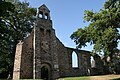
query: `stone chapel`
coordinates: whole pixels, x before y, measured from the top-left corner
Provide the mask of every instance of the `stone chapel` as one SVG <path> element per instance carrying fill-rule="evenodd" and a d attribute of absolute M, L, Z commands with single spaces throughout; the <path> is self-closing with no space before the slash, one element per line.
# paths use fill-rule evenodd
<path fill-rule="evenodd" d="M 64 45 L 56 36 L 55 31 L 55 29 L 53 29 L 52 21 L 50 17 L 50 11 L 43 3 L 43 5 L 39 7 L 37 15 L 36 23 L 30 35 L 22 41 L 20 41 L 17 45 L 16 49 L 14 65 L 13 76 L 13 80 L 26 79 L 37 79 L 50 80 L 54 80 L 59 78 L 62 77 L 86 75 L 88 75 L 88 70 L 91 66 L 90 60 L 90 56 L 89 51 L 80 50 L 72 48 L 66 47 Z M 77 62 L 78 66 L 77 67 L 73 67 L 72 64 L 72 56 L 73 52 L 76 54 L 77 58 Z"/>

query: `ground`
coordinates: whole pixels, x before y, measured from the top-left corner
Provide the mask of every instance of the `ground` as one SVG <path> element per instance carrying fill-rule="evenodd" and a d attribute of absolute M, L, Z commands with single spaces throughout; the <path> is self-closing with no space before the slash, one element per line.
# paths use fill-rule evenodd
<path fill-rule="evenodd" d="M 58 79 L 61 80 L 120 80 L 120 75 L 100 75 L 98 76 L 88 76 L 78 77 L 74 77 L 64 78 Z"/>

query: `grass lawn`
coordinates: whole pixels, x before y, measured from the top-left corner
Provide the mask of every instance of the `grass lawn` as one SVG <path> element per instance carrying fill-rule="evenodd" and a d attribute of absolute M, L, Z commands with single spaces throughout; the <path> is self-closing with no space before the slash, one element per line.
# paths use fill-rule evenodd
<path fill-rule="evenodd" d="M 66 78 L 61 78 L 56 80 L 120 80 L 120 74 L 119 75 L 110 74 L 110 75 L 99 75 L 99 76 L 80 76 L 80 77 L 66 77 Z M 20 79 L 20 80 L 33 80 L 33 79 Z M 42 80 L 42 79 L 35 79 L 35 80 Z M 0 80 L 6 80 L 6 79 L 0 79 Z M 8 79 L 7 79 L 8 80 Z"/>
<path fill-rule="evenodd" d="M 58 80 L 90 80 L 90 77 L 88 76 L 83 76 L 81 77 L 73 77 L 61 78 Z"/>
<path fill-rule="evenodd" d="M 73 77 L 61 78 L 58 80 L 120 80 L 120 75 L 101 75 L 97 76 L 87 76 L 77 77 Z"/>

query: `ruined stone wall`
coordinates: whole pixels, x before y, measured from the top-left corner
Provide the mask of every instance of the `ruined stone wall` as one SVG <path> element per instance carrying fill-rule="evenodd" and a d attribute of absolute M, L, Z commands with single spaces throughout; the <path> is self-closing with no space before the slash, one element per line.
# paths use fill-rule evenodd
<path fill-rule="evenodd" d="M 66 72 L 66 76 L 77 76 L 84 75 L 88 75 L 88 69 L 90 69 L 90 52 L 86 51 L 80 50 L 69 48 L 67 48 L 68 62 L 68 66 L 69 64 L 67 71 Z M 74 50 L 77 55 L 78 59 L 78 67 L 77 68 L 73 68 L 72 65 L 72 53 Z"/>
<path fill-rule="evenodd" d="M 88 68 L 89 70 L 91 66 L 90 61 L 90 52 L 86 51 L 80 50 L 75 49 L 66 47 L 61 43 L 59 39 L 57 39 L 57 50 L 58 54 L 59 66 L 59 71 L 60 77 L 73 76 L 88 75 L 89 75 L 88 72 Z M 78 68 L 73 68 L 72 65 L 72 54 L 74 50 L 77 55 L 78 59 Z"/>
<path fill-rule="evenodd" d="M 21 63 L 21 58 L 22 50 L 23 42 L 20 41 L 17 45 L 16 48 L 15 58 L 14 65 L 13 76 L 13 80 L 19 80 L 20 76 L 20 75 L 21 69 L 20 71 L 21 65 L 20 67 Z"/>
<path fill-rule="evenodd" d="M 65 47 L 61 41 L 56 37 L 55 31 L 52 26 L 52 20 L 50 20 L 50 12 L 48 8 L 43 4 L 40 8 L 39 6 L 39 12 L 37 13 L 37 17 L 35 26 L 32 32 L 23 42 L 21 49 L 20 50 L 22 51 L 17 51 L 18 55 L 16 55 L 20 60 L 18 61 L 22 62 L 18 65 L 20 66 L 16 66 L 16 69 L 19 68 L 20 74 L 20 78 L 23 79 L 31 79 L 35 78 L 36 79 L 40 79 L 40 78 L 44 79 L 44 77 L 45 76 L 41 76 L 44 74 L 44 70 L 42 70 L 45 66 L 48 71 L 46 74 L 48 74 L 45 78 L 48 78 L 48 80 L 54 80 L 60 77 L 73 76 L 87 75 L 88 73 L 87 71 L 90 67 L 90 55 L 88 51 L 79 50 L 71 48 Z M 73 51 L 76 52 L 76 53 L 78 57 L 78 66 L 77 68 L 73 68 L 72 65 L 72 55 Z M 39 15 L 42 15 L 42 17 L 39 17 Z M 22 56 L 19 56 L 19 52 L 20 54 Z M 14 65 L 16 65 L 15 63 Z M 45 18 L 46 17 L 48 18 Z M 17 59 L 16 60 L 17 62 Z"/>
<path fill-rule="evenodd" d="M 114 54 L 113 57 L 113 61 L 115 68 L 115 70 L 116 74 L 120 74 L 120 50 L 119 52 Z"/>
<path fill-rule="evenodd" d="M 30 35 L 26 38 L 25 39 L 23 42 L 25 42 L 23 44 L 21 58 L 21 67 L 20 72 L 21 70 L 20 74 L 20 78 L 23 79 L 28 79 L 26 78 L 31 79 L 33 78 L 33 30 L 31 34 L 32 35 Z"/>
<path fill-rule="evenodd" d="M 68 57 L 67 52 L 65 46 L 61 43 L 63 42 L 59 42 L 61 41 L 57 38 L 56 37 L 57 43 L 57 51 L 58 57 L 59 69 L 59 73 L 60 77 L 64 77 L 65 75 L 66 69 L 67 71 L 68 63 L 67 65 L 68 61 Z"/>
<path fill-rule="evenodd" d="M 94 61 L 90 64 L 93 65 L 91 67 L 91 71 L 90 75 L 99 75 L 97 74 L 101 75 L 104 74 L 104 64 L 101 58 L 98 54 L 95 54 L 93 57 Z"/>

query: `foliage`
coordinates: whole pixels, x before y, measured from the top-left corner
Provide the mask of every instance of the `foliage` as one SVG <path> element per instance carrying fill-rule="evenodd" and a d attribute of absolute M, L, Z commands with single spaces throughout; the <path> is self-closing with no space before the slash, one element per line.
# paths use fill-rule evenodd
<path fill-rule="evenodd" d="M 20 2 L 19 1 L 19 0 L 6 0 L 4 1 L 9 2 L 13 4 Z"/>
<path fill-rule="evenodd" d="M 77 46 L 80 48 L 83 46 L 86 46 L 86 43 L 91 43 L 93 46 L 94 44 L 93 53 L 101 53 L 102 51 L 104 52 L 104 56 L 110 56 L 111 60 L 113 55 L 118 49 L 117 50 L 118 43 L 120 39 L 120 34 L 118 29 L 120 28 L 120 0 L 107 0 L 104 5 L 104 8 L 99 10 L 99 12 L 95 12 L 88 10 L 85 11 L 84 17 L 85 21 L 90 22 L 90 24 L 86 27 L 84 29 L 80 28 L 71 35 L 71 39 L 73 39 Z"/>
<path fill-rule="evenodd" d="M 6 75 L 8 74 L 9 66 L 10 65 L 8 65 L 10 61 L 9 56 L 10 55 L 6 52 L 8 52 L 10 47 L 6 46 L 9 45 L 10 41 L 9 40 L 9 36 L 8 32 L 7 25 L 3 19 L 4 17 L 8 17 L 11 12 L 14 12 L 14 5 L 8 2 L 5 2 L 1 1 L 0 4 L 0 13 L 1 11 L 0 16 L 0 76 L 1 78 L 8 77 Z"/>
<path fill-rule="evenodd" d="M 29 3 L 24 2 L 20 2 L 13 4 L 9 3 L 11 2 L 6 2 L 2 1 L 1 3 L 0 1 L 0 12 L 1 10 L 0 17 L 0 78 L 6 78 L 9 72 L 10 73 L 12 74 L 13 68 L 14 56 L 16 47 L 16 43 L 17 44 L 19 40 L 23 40 L 24 38 L 28 36 L 28 35 L 31 31 L 35 22 L 35 18 L 36 10 L 37 9 L 29 7 Z M 6 73 L 6 74 L 4 77 L 3 75 Z"/>
<path fill-rule="evenodd" d="M 112 59 L 115 59 L 115 53 L 118 53 L 120 51 L 117 49 L 119 41 L 120 41 L 120 30 L 119 32 L 120 26 L 120 0 L 107 0 L 104 5 L 104 8 L 100 9 L 99 12 L 95 12 L 88 10 L 86 10 L 84 16 L 84 20 L 90 23 L 87 27 L 83 28 L 85 29 L 80 28 L 71 35 L 71 40 L 72 38 L 78 47 L 79 48 L 81 48 L 83 46 L 87 46 L 86 43 L 91 43 L 89 44 L 93 45 L 93 49 L 92 53 L 93 57 L 96 53 L 100 53 L 103 52 L 104 54 L 104 62 L 106 62 L 105 66 L 107 66 L 110 70 L 111 68 L 110 72 L 113 71 L 111 72 L 116 72 L 115 70 L 117 65 L 119 64 Z M 107 58 L 109 55 L 110 59 Z"/>

